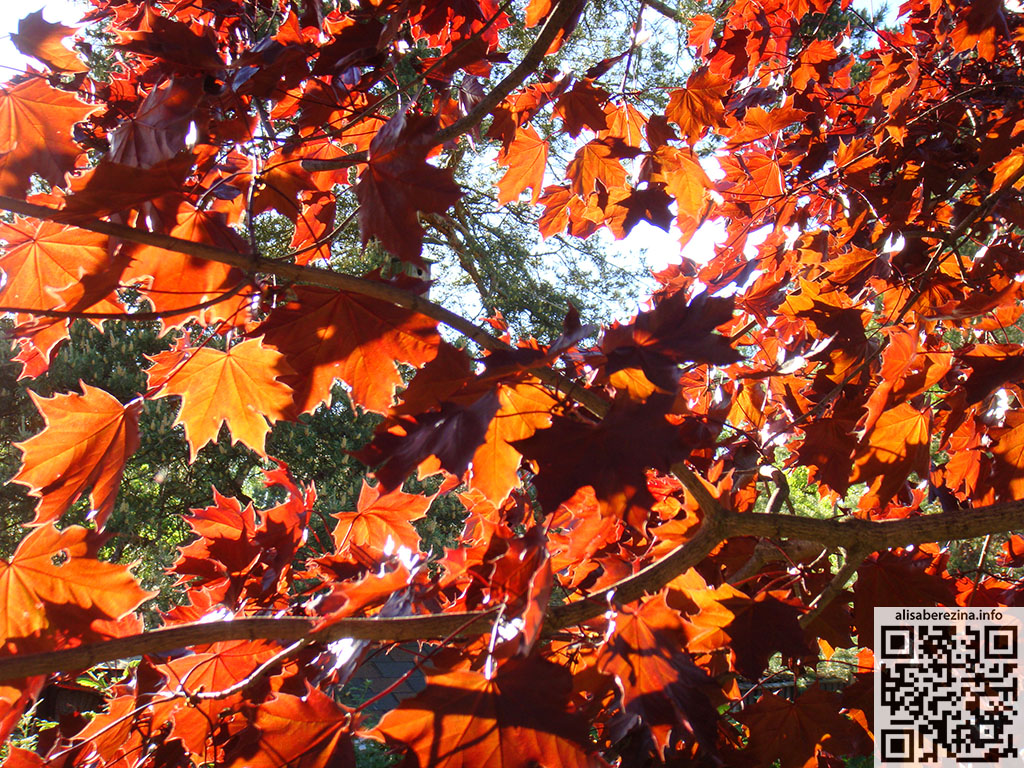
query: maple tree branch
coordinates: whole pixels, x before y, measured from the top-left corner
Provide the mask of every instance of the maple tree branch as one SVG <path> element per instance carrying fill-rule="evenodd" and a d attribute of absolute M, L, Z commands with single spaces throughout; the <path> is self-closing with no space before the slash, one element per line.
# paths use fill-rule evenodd
<path fill-rule="evenodd" d="M 761 568 L 770 563 L 777 563 L 784 562 L 791 566 L 805 558 L 816 559 L 828 550 L 817 543 L 795 539 L 791 539 L 781 542 L 775 542 L 765 539 L 758 541 L 750 558 L 736 571 L 725 580 L 732 585 L 738 585 L 759 576 Z"/>
<path fill-rule="evenodd" d="M 308 638 L 310 642 L 330 642 L 344 638 L 397 642 L 442 637 L 461 627 L 465 631 L 489 631 L 494 615 L 493 611 L 487 611 L 393 617 L 384 619 L 362 617 L 342 619 L 318 631 L 314 629 L 322 619 L 301 617 L 258 617 L 166 627 L 135 635 L 87 644 L 70 649 L 22 655 L 0 659 L 0 680 L 9 680 L 56 672 L 76 670 L 119 659 L 148 654 L 164 654 L 184 648 L 220 642 L 246 640 L 269 640 L 291 643 Z"/>
<path fill-rule="evenodd" d="M 416 294 L 384 283 L 339 273 L 323 268 L 283 263 L 263 258 L 258 255 L 232 251 L 138 228 L 96 219 L 74 220 L 73 226 L 97 233 L 229 265 L 251 272 L 264 272 L 294 282 L 311 284 L 376 298 L 413 311 L 441 322 L 456 330 L 486 349 L 508 349 L 507 345 L 467 319 Z M 67 224 L 66 216 L 62 211 L 0 195 L 0 209 L 43 220 Z"/>
<path fill-rule="evenodd" d="M 787 478 L 783 472 L 776 467 L 773 466 L 761 467 L 761 474 L 766 477 L 773 483 L 775 487 L 767 503 L 765 511 L 766 514 L 776 514 L 781 511 L 783 504 L 788 505 L 790 512 L 794 511 L 790 495 L 790 489 Z"/>
<path fill-rule="evenodd" d="M 724 537 L 750 535 L 776 539 L 799 539 L 813 541 L 828 547 L 850 547 L 855 544 L 873 551 L 938 541 L 968 539 L 1007 531 L 1019 526 L 1024 510 L 1024 500 L 1016 500 L 973 509 L 965 509 L 896 520 L 872 521 L 849 517 L 824 519 L 785 514 L 771 515 L 725 511 L 720 522 Z"/>
<path fill-rule="evenodd" d="M 287 281 L 310 284 L 375 298 L 431 318 L 450 327 L 487 350 L 508 350 L 510 346 L 471 321 L 417 294 L 385 283 L 344 274 L 320 267 L 284 263 L 250 254 L 228 250 L 134 227 L 97 219 L 76 220 L 70 225 L 89 231 L 229 265 L 252 273 L 259 272 L 275 275 Z M 577 402 L 597 416 L 606 415 L 609 405 L 601 395 L 584 388 L 574 380 L 548 368 L 539 368 L 531 372 L 541 381 Z M 42 220 L 68 224 L 65 213 L 59 210 L 0 195 L 0 209 Z M 176 315 L 187 310 L 175 310 Z"/>
<path fill-rule="evenodd" d="M 552 608 L 545 623 L 545 631 L 554 631 L 598 617 L 613 603 L 625 604 L 658 590 L 707 556 L 719 543 L 733 536 L 752 535 L 778 539 L 802 539 L 830 546 L 853 547 L 867 552 L 936 541 L 973 538 L 1009 530 L 1018 525 L 1024 510 L 1024 501 L 1013 501 L 985 507 L 890 521 L 875 522 L 852 518 L 822 519 L 783 514 L 736 513 L 719 508 L 714 517 L 705 519 L 695 536 L 661 559 L 588 598 Z M 250 618 L 170 627 L 58 651 L 21 655 L 0 659 L 0 681 L 88 668 L 97 664 L 138 655 L 165 653 L 188 647 L 232 640 L 272 640 L 292 643 L 307 637 L 313 642 L 329 642 L 343 638 L 388 641 L 428 640 L 441 638 L 462 626 L 465 632 L 489 632 L 494 618 L 493 610 L 385 618 L 345 618 L 319 631 L 313 631 L 319 619 L 298 617 Z"/>
<path fill-rule="evenodd" d="M 278 652 L 261 664 L 249 674 L 234 684 L 221 690 L 207 692 L 203 691 L 191 694 L 183 694 L 192 702 L 225 698 L 245 690 L 261 680 L 275 667 L 290 656 L 308 645 L 313 641 L 307 635 Z"/>
<path fill-rule="evenodd" d="M 676 9 L 661 0 L 644 0 L 644 4 L 666 17 L 674 21 L 681 22 L 686 22 L 685 16 Z"/>
<path fill-rule="evenodd" d="M 677 477 L 689 493 L 693 496 L 704 515 L 706 521 L 712 519 L 716 520 L 722 517 L 726 512 L 725 508 L 711 494 L 703 482 L 684 462 L 680 461 L 672 465 L 670 469 L 673 475 Z"/>
<path fill-rule="evenodd" d="M 0 312 L 6 313 L 25 314 L 41 317 L 75 319 L 85 319 L 120 320 L 134 322 L 141 322 L 157 320 L 202 310 L 223 302 L 241 293 L 243 289 L 252 285 L 249 281 L 241 281 L 227 291 L 211 299 L 189 306 L 161 311 L 128 313 L 53 310 L 36 308 L 22 307 L 0 306 Z"/>
<path fill-rule="evenodd" d="M 693 538 L 681 545 L 665 556 L 632 575 L 582 600 L 553 608 L 545 622 L 545 631 L 556 630 L 582 623 L 607 611 L 611 604 L 628 604 L 648 593 L 655 593 L 678 576 L 699 563 L 722 541 L 721 530 L 718 521 L 706 519 Z"/>

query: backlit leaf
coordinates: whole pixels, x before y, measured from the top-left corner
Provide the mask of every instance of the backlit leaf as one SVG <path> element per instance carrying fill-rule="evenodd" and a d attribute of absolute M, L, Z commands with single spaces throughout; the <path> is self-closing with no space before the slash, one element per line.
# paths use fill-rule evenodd
<path fill-rule="evenodd" d="M 706 69 L 700 69 L 691 75 L 685 88 L 672 91 L 667 109 L 666 116 L 680 126 L 681 131 L 691 145 L 701 138 L 708 129 L 715 129 L 722 125 L 724 114 L 723 98 L 731 86 L 728 81 Z"/>
<path fill-rule="evenodd" d="M 580 148 L 566 170 L 566 175 L 572 183 L 571 190 L 584 199 L 597 190 L 598 181 L 606 189 L 618 188 L 625 184 L 627 177 L 626 172 L 619 159 L 620 155 L 613 140 L 594 139 Z"/>
<path fill-rule="evenodd" d="M 273 422 L 285 418 L 292 400 L 291 388 L 278 379 L 291 373 L 291 369 L 280 353 L 263 345 L 259 339 L 248 339 L 224 352 L 208 347 L 174 350 L 159 354 L 154 359 L 155 364 L 148 372 L 150 387 L 161 385 L 160 396 L 181 395 L 181 408 L 175 423 L 183 423 L 192 459 L 200 448 L 215 440 L 222 424 L 227 424 L 232 436 L 232 442 L 240 442 L 263 454 L 265 438 Z"/>
<path fill-rule="evenodd" d="M 521 461 L 521 455 L 512 444 L 530 437 L 539 429 L 549 426 L 551 422 L 550 409 L 556 404 L 557 400 L 535 381 L 529 381 L 515 385 L 501 386 L 498 391 L 499 408 L 489 426 L 484 442 L 473 455 L 470 485 L 482 491 L 486 497 L 496 504 L 500 504 L 512 489 L 519 484 L 518 472 Z"/>
<path fill-rule="evenodd" d="M 153 594 L 142 589 L 127 567 L 97 560 L 94 553 L 98 546 L 96 535 L 79 526 L 71 526 L 61 531 L 49 524 L 34 528 L 21 543 L 9 560 L 0 560 L 0 643 L 50 629 L 51 621 L 48 615 L 55 609 L 64 606 L 76 607 L 92 618 L 118 619 L 130 613 Z M 54 558 L 62 554 L 67 558 L 55 565 Z"/>
<path fill-rule="evenodd" d="M 613 675 L 622 694 L 624 711 L 640 717 L 643 727 L 650 729 L 661 754 L 672 744 L 681 739 L 689 741 L 698 740 L 708 747 L 713 745 L 715 738 L 715 712 L 704 690 L 712 681 L 703 671 L 696 667 L 688 654 L 683 651 L 682 620 L 666 603 L 663 595 L 646 599 L 636 608 L 623 608 L 614 619 L 614 630 L 601 648 L 598 664 L 601 671 Z"/>
<path fill-rule="evenodd" d="M 18 196 L 29 188 L 32 174 L 38 174 L 51 183 L 58 185 L 64 183 L 64 174 L 73 169 L 83 151 L 71 138 L 71 126 L 91 113 L 96 108 L 82 102 L 74 94 L 50 87 L 43 77 L 31 76 L 17 84 L 7 83 L 0 85 L 0 194 Z"/>
<path fill-rule="evenodd" d="M 129 252 L 135 257 L 122 278 L 124 282 L 140 285 L 140 294 L 149 301 L 155 310 L 165 313 L 164 320 L 176 325 L 192 313 L 173 314 L 173 310 L 179 310 L 211 300 L 235 287 L 243 278 L 241 271 L 227 265 L 151 246 L 135 246 Z M 235 252 L 243 252 L 246 247 L 236 233 L 228 226 L 222 213 L 199 210 L 186 202 L 171 210 L 169 216 L 174 222 L 170 230 L 171 236 Z M 237 324 L 244 321 L 247 298 L 241 295 L 203 309 L 201 314 L 210 321 L 227 320 Z"/>
<path fill-rule="evenodd" d="M 13 480 L 29 486 L 32 494 L 41 497 L 34 520 L 38 523 L 55 520 L 84 493 L 89 492 L 94 514 L 100 525 L 112 511 L 126 460 L 139 446 L 138 420 L 142 404 L 140 400 L 124 405 L 102 390 L 82 383 L 83 394 L 56 395 L 47 399 L 31 393 L 34 402 L 46 419 L 46 427 L 41 433 L 18 445 L 24 453 L 23 465 Z"/>
<path fill-rule="evenodd" d="M 425 690 L 385 715 L 371 735 L 382 740 L 408 745 L 411 756 L 410 765 L 435 768 L 514 768 L 541 765 L 546 768 L 604 766 L 604 762 L 590 752 L 585 718 L 567 711 L 567 703 L 572 684 L 568 672 L 559 666 L 542 661 L 513 659 L 501 665 L 492 680 L 477 672 L 460 671 L 431 677 Z"/>
<path fill-rule="evenodd" d="M 364 243 L 372 237 L 379 239 L 383 247 L 402 260 L 420 263 L 423 230 L 417 219 L 417 212 L 443 213 L 461 197 L 462 191 L 454 181 L 451 170 L 439 168 L 427 162 L 426 157 L 430 148 L 429 135 L 434 127 L 433 121 L 426 118 L 396 116 L 378 132 L 369 148 L 369 160 L 354 190 L 359 203 L 359 223 Z"/>
<path fill-rule="evenodd" d="M 522 192 L 527 188 L 532 188 L 531 203 L 536 203 L 543 188 L 543 180 L 548 152 L 548 142 L 540 138 L 531 125 L 518 128 L 515 138 L 507 149 L 500 152 L 498 158 L 499 164 L 508 166 L 508 169 L 498 183 L 499 194 L 498 199 L 499 206 L 517 200 Z"/>
<path fill-rule="evenodd" d="M 352 768 L 356 763 L 350 734 L 353 720 L 352 713 L 315 688 L 309 688 L 304 698 L 284 693 L 276 693 L 270 700 L 259 705 L 251 719 L 253 731 L 243 731 L 229 748 L 225 764 L 229 768 L 345 768 Z"/>
<path fill-rule="evenodd" d="M 11 41 L 21 53 L 36 58 L 55 71 L 72 73 L 88 71 L 88 65 L 82 62 L 77 55 L 62 44 L 62 40 L 77 32 L 75 28 L 56 23 L 47 22 L 43 17 L 43 11 L 40 9 L 21 19 L 18 26 L 18 32 L 10 35 Z"/>
<path fill-rule="evenodd" d="M 912 471 L 923 477 L 927 471 L 931 434 L 928 416 L 907 402 L 882 412 L 868 436 L 865 444 L 858 450 L 851 482 L 868 482 L 870 487 L 861 500 L 861 509 L 867 510 L 884 507 L 904 483 Z"/>
<path fill-rule="evenodd" d="M 295 389 L 295 410 L 307 413 L 329 399 L 333 382 L 337 377 L 351 386 L 351 397 L 356 404 L 373 411 L 384 412 L 391 406 L 396 389 L 403 381 L 396 364 L 400 362 L 420 367 L 435 356 L 440 342 L 435 321 L 386 302 L 366 296 L 311 287 L 295 288 L 296 300 L 275 309 L 259 330 L 266 335 L 266 343 L 279 349 L 295 373 L 284 378 Z"/>
<path fill-rule="evenodd" d="M 355 511 L 337 513 L 333 515 L 338 521 L 333 533 L 338 553 L 352 547 L 363 547 L 379 553 L 384 551 L 393 552 L 404 546 L 414 552 L 419 552 L 419 535 L 410 523 L 423 517 L 432 502 L 432 498 L 417 494 L 409 494 L 397 489 L 387 493 L 382 493 L 380 486 L 372 487 L 364 481 Z"/>

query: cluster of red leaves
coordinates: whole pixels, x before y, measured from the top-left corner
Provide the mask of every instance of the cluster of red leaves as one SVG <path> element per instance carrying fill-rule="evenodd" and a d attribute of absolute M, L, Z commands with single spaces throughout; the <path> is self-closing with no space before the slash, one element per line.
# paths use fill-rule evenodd
<path fill-rule="evenodd" d="M 318 551 L 305 546 L 315 494 L 279 467 L 266 473 L 288 500 L 264 511 L 220 495 L 188 520 L 195 535 L 172 568 L 187 601 L 159 615 L 166 628 L 185 629 L 218 619 L 308 617 L 325 629 L 349 619 L 492 612 L 495 629 L 480 636 L 450 623 L 424 689 L 369 729 L 328 694 L 351 676 L 368 644 L 303 643 L 283 654 L 272 640 L 210 639 L 148 653 L 95 718 L 65 717 L 34 749 L 11 749 L 9 766 L 351 766 L 356 733 L 408 750 L 410 765 L 597 765 L 667 760 L 803 768 L 870 751 L 869 698 L 861 682 L 836 695 L 811 687 L 791 701 L 768 694 L 740 711 L 740 677 L 757 685 L 775 653 L 797 670 L 836 648 L 871 645 L 874 606 L 1015 604 L 1021 586 L 992 576 L 954 580 L 938 547 L 876 552 L 860 566 L 856 588 L 801 622 L 833 574 L 821 550 L 735 536 L 639 601 L 616 604 L 615 590 L 693 539 L 715 504 L 750 516 L 763 494 L 758 467 L 804 468 L 825 497 L 837 501 L 856 483 L 867 488 L 849 514 L 874 522 L 921 515 L 927 487 L 950 509 L 1015 500 L 1024 490 L 1024 355 L 1012 334 L 1022 312 L 1024 145 L 1024 22 L 997 3 L 907 0 L 898 31 L 878 32 L 875 47 L 855 62 L 843 36 L 802 35 L 802 20 L 834 10 L 827 0 L 736 0 L 720 20 L 698 15 L 689 36 L 700 65 L 658 113 L 601 85 L 612 58 L 579 77 L 520 71 L 488 90 L 508 11 L 493 0 L 366 0 L 326 14 L 318 3 L 199 0 L 189 3 L 95 0 L 87 20 L 104 25 L 113 55 L 110 77 L 100 81 L 61 40 L 75 31 L 29 15 L 13 39 L 43 65 L 0 86 L 0 192 L 5 207 L 26 216 L 2 224 L 0 307 L 14 315 L 25 378 L 44 373 L 76 316 L 99 321 L 145 303 L 180 339 L 151 363 L 147 396 L 125 404 L 95 387 L 36 401 L 47 428 L 24 443 L 17 477 L 40 502 L 17 552 L 0 566 L 0 619 L 5 653 L 18 657 L 139 634 L 135 612 L 148 597 L 127 568 L 97 558 L 126 460 L 139 446 L 138 417 L 147 400 L 173 396 L 192 457 L 227 427 L 233 439 L 262 454 L 271 425 L 315 410 L 340 378 L 356 405 L 386 417 L 362 457 L 376 476 Z M 376 274 L 342 280 L 309 262 L 327 256 L 338 196 L 353 187 L 360 232 L 405 262 L 422 263 L 423 214 L 444 215 L 462 194 L 440 151 L 466 147 L 485 116 L 502 167 L 498 204 L 514 203 L 529 188 L 542 235 L 588 236 L 602 227 L 621 238 L 642 221 L 679 230 L 685 243 L 704 221 L 721 221 L 725 239 L 700 263 L 686 258 L 663 272 L 650 308 L 580 350 L 584 330 L 573 314 L 551 347 L 484 336 L 482 362 L 440 339 L 437 308 Z M 445 475 L 441 493 L 459 492 L 468 514 L 460 541 L 428 570 L 408 560 L 420 550 L 415 527 L 433 500 L 400 490 L 411 473 Z M 557 48 L 587 10 L 584 0 L 530 0 L 524 22 L 539 29 L 534 60 Z M 294 222 L 293 253 L 281 262 L 264 261 L 237 232 L 266 210 Z M 0 733 L 6 738 L 45 682 L 39 675 L 0 686 Z M 578 144 L 571 162 L 552 171 L 539 126 L 546 119 Z M 553 624 L 552 615 L 597 593 L 605 602 L 582 623 Z M 54 525 L 87 494 L 97 530 Z M 1008 541 L 1003 563 L 1020 566 L 1024 542 Z M 411 70 L 417 73 L 416 96 L 391 86 Z M 684 492 L 678 466 L 704 486 Z M 40 177 L 52 190 L 26 198 Z M 402 393 L 402 364 L 416 370 Z M 255 25 L 254 7 L 274 23 Z"/>

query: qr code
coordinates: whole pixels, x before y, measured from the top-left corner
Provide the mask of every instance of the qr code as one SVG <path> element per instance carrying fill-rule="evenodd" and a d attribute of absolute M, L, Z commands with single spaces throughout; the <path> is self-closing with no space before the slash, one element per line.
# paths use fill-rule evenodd
<path fill-rule="evenodd" d="M 1024 728 L 1021 675 L 1024 670 L 1020 631 L 1024 609 L 955 609 L 877 608 L 875 619 L 875 755 L 876 765 L 899 764 L 953 766 L 980 763 L 995 766 L 1020 765 L 1020 751 Z"/>

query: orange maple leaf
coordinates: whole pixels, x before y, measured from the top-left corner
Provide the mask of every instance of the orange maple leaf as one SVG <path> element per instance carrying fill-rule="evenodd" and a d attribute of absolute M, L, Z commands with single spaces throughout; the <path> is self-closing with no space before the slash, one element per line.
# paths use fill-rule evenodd
<path fill-rule="evenodd" d="M 313 411 L 320 403 L 328 402 L 335 377 L 350 385 L 352 401 L 369 410 L 383 413 L 391 406 L 396 388 L 403 383 L 395 361 L 421 366 L 435 357 L 440 343 L 435 321 L 386 302 L 365 296 L 312 287 L 295 288 L 296 300 L 274 310 L 259 330 L 266 334 L 266 342 L 281 350 L 295 374 L 284 379 L 295 389 L 295 408 L 298 413 Z"/>
<path fill-rule="evenodd" d="M 0 560 L 0 644 L 10 639 L 24 638 L 50 627 L 49 613 L 54 607 L 75 606 L 94 618 L 115 620 L 127 615 L 154 594 L 141 588 L 126 566 L 103 562 L 95 559 L 96 535 L 83 527 L 72 526 L 60 531 L 50 524 L 34 528 L 20 544 L 10 560 Z M 67 557 L 59 565 L 54 563 L 54 557 L 62 554 Z"/>
<path fill-rule="evenodd" d="M 627 147 L 640 148 L 644 140 L 645 130 L 648 124 L 648 117 L 632 104 L 621 104 L 608 103 L 605 108 L 607 119 L 607 129 L 598 133 L 598 138 L 603 139 L 607 138 L 620 139 Z"/>
<path fill-rule="evenodd" d="M 553 0 L 530 0 L 526 10 L 526 18 L 525 23 L 528 28 L 535 26 L 541 22 L 551 11 Z"/>
<path fill-rule="evenodd" d="M 33 76 L 15 85 L 8 83 L 0 85 L 0 194 L 18 196 L 31 186 L 33 174 L 38 174 L 54 185 L 61 185 L 65 182 L 64 174 L 73 169 L 83 151 L 71 138 L 70 127 L 95 110 L 95 106 L 85 104 L 72 93 L 52 88 L 43 77 Z"/>
<path fill-rule="evenodd" d="M 18 219 L 11 223 L 0 225 L 0 237 L 8 243 L 0 261 L 6 280 L 0 291 L 0 304 L 12 309 L 52 309 L 64 311 L 122 312 L 124 308 L 111 297 L 128 258 L 121 254 L 110 256 L 107 236 L 54 223 Z M 68 336 L 68 320 L 37 317 L 27 313 L 17 313 L 18 333 L 22 344 L 28 344 L 38 352 L 44 370 L 55 347 Z"/>
<path fill-rule="evenodd" d="M 929 463 L 931 436 L 929 413 L 920 411 L 909 403 L 903 403 L 882 412 L 858 453 L 850 483 L 863 482 L 869 483 L 868 491 L 861 497 L 859 508 L 864 511 L 885 507 L 904 483 L 911 472 L 917 472 L 920 477 L 926 477 Z"/>
<path fill-rule="evenodd" d="M 41 497 L 34 522 L 39 523 L 56 520 L 85 492 L 91 488 L 90 497 L 98 525 L 102 525 L 113 508 L 126 459 L 139 447 L 138 420 L 142 404 L 140 399 L 126 406 L 104 391 L 83 383 L 83 394 L 56 395 L 48 400 L 30 392 L 32 399 L 43 415 L 47 426 L 42 432 L 17 446 L 24 452 L 23 466 L 13 480 L 28 485 L 32 495 Z"/>
<path fill-rule="evenodd" d="M 242 640 L 216 643 L 203 647 L 202 651 L 172 658 L 165 664 L 155 665 L 158 670 L 167 677 L 168 683 L 187 694 L 225 691 L 249 677 L 259 665 L 275 655 L 279 649 L 271 642 Z M 245 698 L 243 690 L 217 698 L 188 702 L 184 697 L 158 703 L 153 707 L 153 716 L 158 722 L 172 721 L 185 747 L 201 762 L 207 748 L 210 732 L 220 712 L 226 707 L 237 707 Z"/>
<path fill-rule="evenodd" d="M 292 401 L 292 389 L 278 378 L 291 374 L 292 370 L 280 353 L 264 346 L 259 338 L 246 340 L 224 352 L 209 348 L 169 350 L 153 358 L 155 364 L 148 372 L 150 387 L 161 386 L 158 396 L 179 395 L 182 399 L 181 409 L 175 423 L 183 424 L 192 460 L 201 447 L 215 440 L 222 424 L 227 424 L 232 434 L 232 442 L 240 442 L 264 455 L 265 440 L 271 423 L 285 418 Z"/>
<path fill-rule="evenodd" d="M 519 483 L 518 471 L 523 457 L 510 443 L 529 438 L 539 429 L 548 428 L 551 423 L 551 410 L 558 402 L 535 380 L 529 380 L 512 386 L 503 385 L 498 389 L 499 408 L 488 428 L 484 443 L 476 450 L 472 460 L 471 487 L 478 489 L 492 502 L 499 505 Z"/>
<path fill-rule="evenodd" d="M 499 152 L 497 162 L 509 168 L 497 184 L 499 191 L 498 204 L 502 205 L 517 200 L 522 192 L 528 187 L 532 188 L 531 203 L 535 204 L 543 188 L 543 179 L 548 153 L 548 142 L 542 139 L 531 126 L 527 125 L 517 129 L 515 138 L 508 147 Z"/>
<path fill-rule="evenodd" d="M 410 522 L 424 517 L 433 499 L 419 494 L 406 494 L 399 489 L 383 494 L 380 486 L 371 486 L 364 481 L 355 511 L 341 512 L 332 515 L 338 520 L 333 535 L 339 554 L 352 546 L 363 547 L 378 553 L 389 548 L 393 551 L 404 545 L 414 552 L 419 551 L 419 536 Z"/>
<path fill-rule="evenodd" d="M 14 223 L 0 225 L 0 236 L 8 244 L 0 258 L 0 266 L 7 278 L 0 292 L 0 300 L 3 304 L 35 309 L 68 308 L 83 309 L 114 290 L 117 285 L 118 272 L 114 270 L 112 275 L 107 236 L 51 222 L 17 219 Z M 122 311 L 119 305 L 109 301 L 102 311 Z"/>
<path fill-rule="evenodd" d="M 723 98 L 730 88 L 730 82 L 704 68 L 693 73 L 688 80 L 686 88 L 676 90 L 671 93 L 666 115 L 669 119 L 677 123 L 691 145 L 701 138 L 709 128 L 716 128 L 722 125 L 724 118 Z"/>
<path fill-rule="evenodd" d="M 705 56 L 710 49 L 716 23 L 715 18 L 707 14 L 697 14 L 692 17 L 690 21 L 691 25 L 688 34 L 688 45 L 695 48 L 699 55 Z"/>
<path fill-rule="evenodd" d="M 566 169 L 566 176 L 571 182 L 571 190 L 585 200 L 596 190 L 598 181 L 608 190 L 625 186 L 627 179 L 627 173 L 619 159 L 620 155 L 613 139 L 606 140 L 595 139 L 580 147 L 575 156 Z"/>
<path fill-rule="evenodd" d="M 141 295 L 150 301 L 155 311 L 165 313 L 202 303 L 228 291 L 243 279 L 241 271 L 227 265 L 151 246 L 132 246 L 133 262 L 124 273 L 124 283 L 137 283 L 141 285 Z M 197 243 L 202 243 L 230 251 L 241 252 L 246 248 L 239 237 L 227 224 L 222 213 L 200 210 L 186 202 L 180 202 L 180 208 L 170 213 L 175 222 L 169 233 L 175 237 Z M 212 305 L 202 312 L 207 321 L 229 320 L 237 316 L 248 300 L 244 295 Z M 191 313 L 167 315 L 163 318 L 173 324 L 183 322 Z"/>
<path fill-rule="evenodd" d="M 407 744 L 421 765 L 433 768 L 468 768 L 478 766 L 497 768 L 516 768 L 537 765 L 577 768 L 607 765 L 591 752 L 588 745 L 586 720 L 581 715 L 568 713 L 566 705 L 572 687 L 569 673 L 564 667 L 538 660 L 513 659 L 503 664 L 492 679 L 476 672 L 460 671 L 430 677 L 426 689 L 385 715 L 376 729 L 366 734 L 374 738 Z"/>
<path fill-rule="evenodd" d="M 684 245 L 696 231 L 702 222 L 710 190 L 713 185 L 694 153 L 690 149 L 683 150 L 667 146 L 658 147 L 654 156 L 659 166 L 659 172 L 651 176 L 651 181 L 663 181 L 669 194 L 677 201 L 677 225 L 682 233 L 681 241 Z"/>

